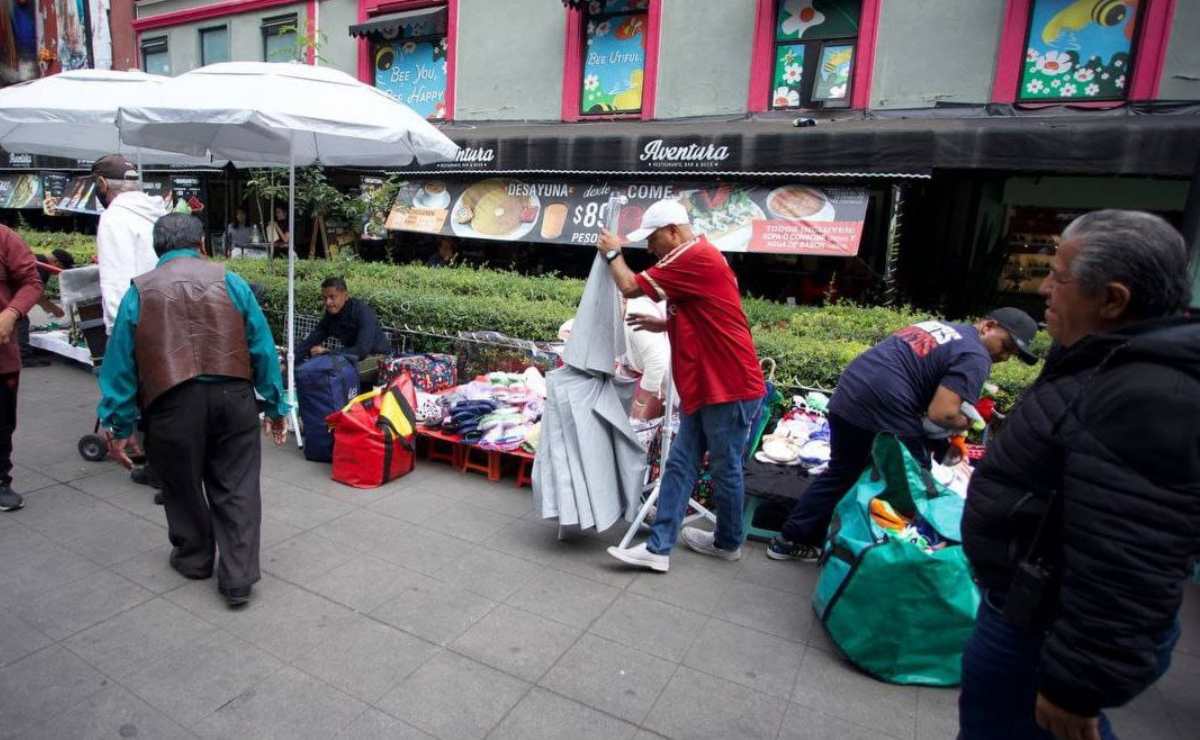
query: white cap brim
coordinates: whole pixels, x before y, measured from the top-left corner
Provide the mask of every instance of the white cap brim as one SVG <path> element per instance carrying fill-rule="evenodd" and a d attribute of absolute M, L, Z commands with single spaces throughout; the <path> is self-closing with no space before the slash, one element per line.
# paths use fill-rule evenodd
<path fill-rule="evenodd" d="M 638 229 L 626 235 L 626 239 L 631 242 L 639 242 L 647 239 L 658 228 L 641 228 L 643 229 Z"/>

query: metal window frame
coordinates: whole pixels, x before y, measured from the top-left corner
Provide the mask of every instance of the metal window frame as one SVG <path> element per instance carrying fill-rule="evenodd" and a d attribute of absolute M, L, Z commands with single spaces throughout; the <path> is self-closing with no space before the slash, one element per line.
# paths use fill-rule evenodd
<path fill-rule="evenodd" d="M 299 39 L 299 18 L 298 13 L 283 14 L 262 19 L 260 27 L 262 42 L 262 57 L 265 62 L 274 61 L 268 58 L 267 42 L 270 37 L 288 35 L 281 30 L 285 28 L 293 28 L 292 33 Z"/>
<path fill-rule="evenodd" d="M 228 62 L 232 60 L 231 30 L 229 24 L 221 24 L 203 27 L 199 28 L 197 32 L 198 46 L 198 56 L 202 66 L 218 62 L 207 60 L 205 56 L 204 38 L 206 33 L 210 33 L 223 30 L 226 35 L 227 51 L 226 59 L 220 61 Z"/>
<path fill-rule="evenodd" d="M 140 39 L 139 44 L 139 52 L 142 69 L 146 71 L 148 65 L 146 60 L 147 54 L 166 54 L 167 58 L 168 74 L 170 69 L 170 60 L 168 35 L 164 34 L 163 35 Z"/>
<path fill-rule="evenodd" d="M 780 4 L 785 0 L 776 0 L 772 20 L 772 56 L 770 62 L 770 73 L 772 84 L 768 89 L 767 110 L 798 111 L 802 110 L 850 108 L 853 94 L 855 72 L 858 63 L 859 43 L 859 35 L 832 38 L 786 41 L 779 41 L 775 26 L 778 22 Z M 853 46 L 852 66 L 848 78 L 845 98 L 838 100 L 813 99 L 812 95 L 816 87 L 817 71 L 825 46 Z M 774 105 L 774 82 L 780 47 L 803 47 L 803 75 L 801 84 L 799 105 L 794 107 L 778 107 Z M 860 5 L 859 21 L 861 30 L 862 14 Z"/>
<path fill-rule="evenodd" d="M 642 104 L 635 110 L 592 112 L 584 111 L 583 98 L 583 85 L 587 75 L 587 26 L 592 22 L 600 23 L 615 18 L 640 15 L 645 17 L 647 29 L 649 24 L 650 9 L 646 7 L 641 9 L 610 12 L 603 11 L 593 14 L 584 9 L 582 16 L 581 32 L 583 36 L 581 44 L 581 53 L 580 76 L 577 82 L 580 90 L 579 101 L 579 114 L 580 120 L 618 116 L 641 116 L 645 101 L 645 86 L 643 82 Z M 648 52 L 644 50 L 643 67 L 644 76 Z"/>
<path fill-rule="evenodd" d="M 1120 96 L 1100 98 L 1065 97 L 1023 98 L 1024 67 L 1033 27 L 1034 11 L 1038 0 L 1029 0 L 1028 15 L 1022 49 L 1018 62 L 1017 86 L 1014 99 L 1016 104 L 1039 104 L 1043 103 L 1066 104 L 1090 103 L 1095 102 L 1104 103 L 1125 102 L 1129 100 L 1133 77 L 1133 71 L 1138 61 L 1142 33 L 1138 33 L 1145 18 L 1148 2 L 1138 2 L 1135 12 L 1134 23 L 1134 34 L 1130 44 L 1128 69 L 1125 74 L 1127 82 Z"/>

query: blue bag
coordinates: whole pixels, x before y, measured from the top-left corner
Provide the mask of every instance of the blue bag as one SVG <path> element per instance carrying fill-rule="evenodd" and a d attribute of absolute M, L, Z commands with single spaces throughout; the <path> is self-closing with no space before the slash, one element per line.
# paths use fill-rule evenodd
<path fill-rule="evenodd" d="M 346 357 L 338 354 L 323 354 L 307 361 L 296 369 L 296 386 L 300 416 L 303 428 L 303 450 L 305 458 L 311 461 L 332 462 L 333 437 L 324 421 L 328 415 L 343 408 L 347 403 L 359 394 L 359 376 L 356 364 Z"/>

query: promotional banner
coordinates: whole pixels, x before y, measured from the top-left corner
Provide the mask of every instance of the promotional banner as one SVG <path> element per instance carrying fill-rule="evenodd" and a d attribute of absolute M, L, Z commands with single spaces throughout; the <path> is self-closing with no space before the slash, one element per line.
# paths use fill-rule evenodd
<path fill-rule="evenodd" d="M 36 174 L 14 175 L 0 176 L 0 208 L 24 209 L 25 208 L 41 208 L 42 194 L 42 186 L 41 177 Z"/>
<path fill-rule="evenodd" d="M 97 197 L 95 179 L 89 175 L 74 177 L 68 184 L 63 196 L 52 204 L 47 200 L 45 206 L 48 210 L 57 213 L 76 213 L 97 215 L 104 210 Z"/>
<path fill-rule="evenodd" d="M 852 256 L 858 253 L 868 199 L 864 187 L 819 187 L 802 184 L 766 185 L 694 183 L 602 182 L 592 184 L 534 181 L 497 177 L 468 183 L 436 179 L 403 181 L 386 223 L 387 229 L 482 239 L 594 246 L 608 217 L 608 198 L 614 193 L 627 199 L 617 218 L 622 239 L 638 227 L 645 209 L 660 199 L 677 200 L 687 208 L 696 232 L 705 234 L 721 251 L 836 256 Z"/>

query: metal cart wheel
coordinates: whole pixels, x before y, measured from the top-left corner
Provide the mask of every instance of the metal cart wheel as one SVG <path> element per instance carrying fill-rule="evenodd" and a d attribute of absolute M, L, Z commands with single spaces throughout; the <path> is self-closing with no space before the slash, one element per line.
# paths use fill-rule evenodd
<path fill-rule="evenodd" d="M 78 443 L 78 450 L 81 456 L 86 460 L 94 462 L 99 462 L 107 459 L 107 444 L 105 440 L 98 435 L 92 434 L 82 436 Z"/>

